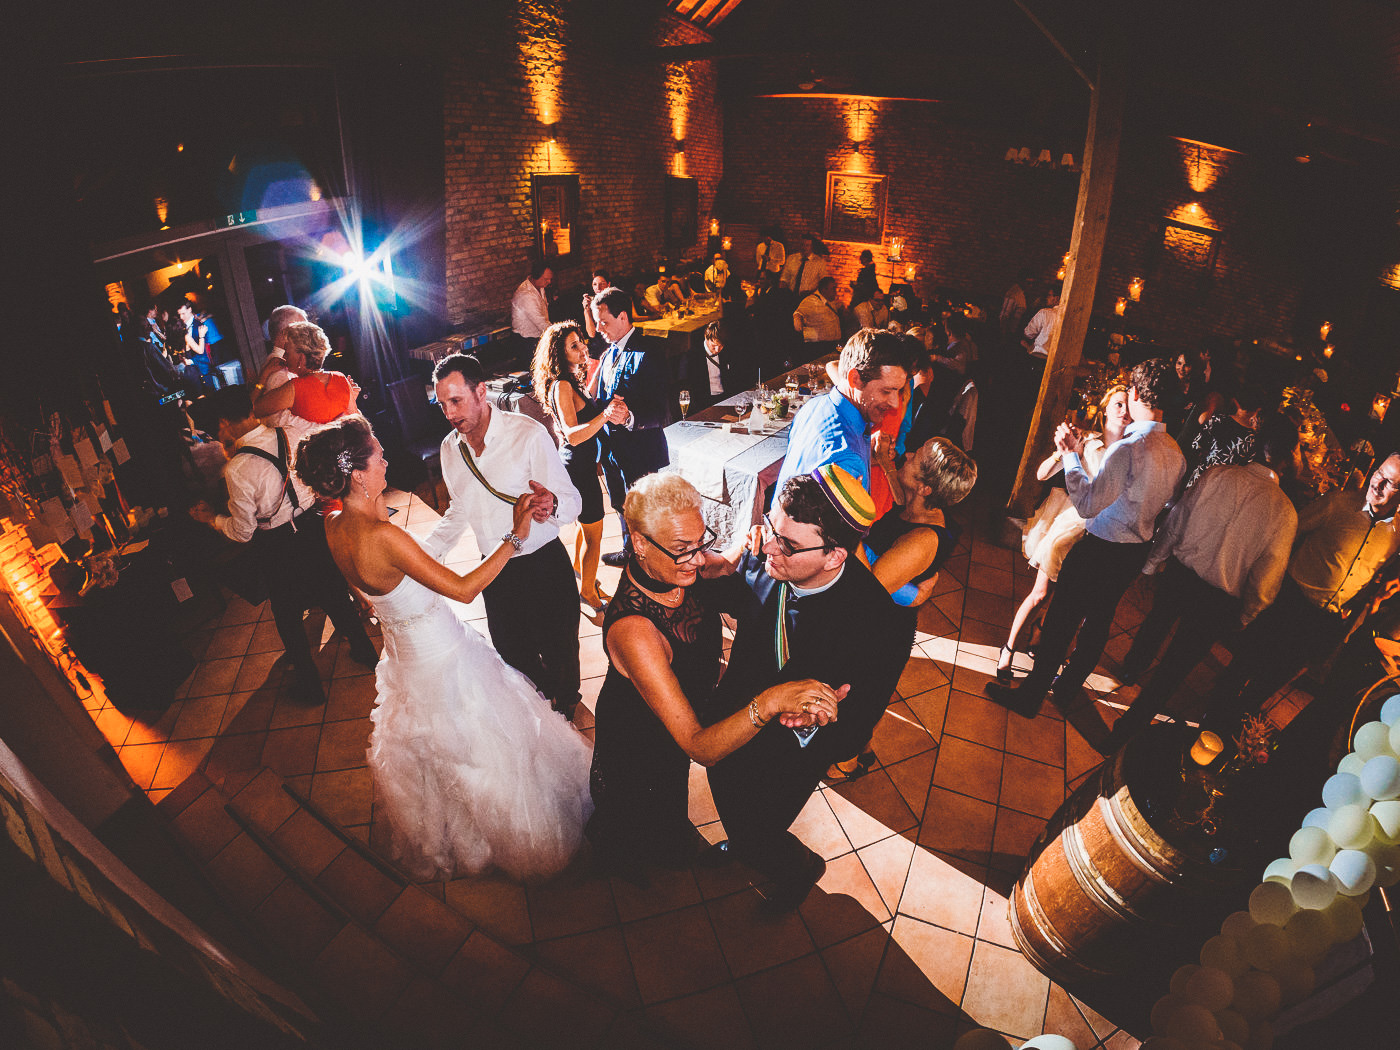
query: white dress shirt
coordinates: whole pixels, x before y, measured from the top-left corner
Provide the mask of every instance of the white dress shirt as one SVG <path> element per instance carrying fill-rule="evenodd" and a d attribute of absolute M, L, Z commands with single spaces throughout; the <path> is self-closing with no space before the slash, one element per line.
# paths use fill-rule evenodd
<path fill-rule="evenodd" d="M 815 254 L 806 257 L 805 267 L 801 253 L 787 256 L 779 281 L 784 287 L 803 295 L 815 291 L 818 283 L 826 274 L 826 263 L 824 258 Z"/>
<path fill-rule="evenodd" d="M 1207 583 L 1242 600 L 1241 621 L 1249 623 L 1276 598 L 1287 567 L 1299 515 L 1279 487 L 1277 474 L 1265 465 L 1257 462 L 1235 465 L 1218 465 L 1207 469 L 1171 511 L 1142 571 L 1149 575 L 1171 556 Z"/>
<path fill-rule="evenodd" d="M 1062 305 L 1051 307 L 1044 307 L 1034 315 L 1024 331 L 1024 337 L 1033 341 L 1033 346 L 1029 353 L 1036 357 L 1045 358 L 1048 353 L 1048 347 L 1060 325 Z"/>
<path fill-rule="evenodd" d="M 557 521 L 563 523 L 575 521 L 582 506 L 581 496 L 570 480 L 552 438 L 543 425 L 525 415 L 491 408 L 481 454 L 473 456 L 482 474 L 495 489 L 513 497 L 530 491 L 528 481 L 535 480 L 558 498 Z M 484 556 L 490 553 L 513 525 L 513 505 L 488 492 L 466 464 L 460 449 L 464 439 L 455 431 L 444 438 L 440 449 L 441 467 L 450 498 L 449 509 L 424 542 L 425 550 L 440 560 L 455 546 L 469 525 Z M 553 521 L 533 521 L 523 547 L 513 557 L 527 556 L 558 537 L 560 527 Z"/>
<path fill-rule="evenodd" d="M 511 309 L 512 327 L 515 332 L 525 338 L 538 339 L 549 325 L 548 303 L 544 291 L 527 278 L 517 288 L 512 298 Z"/>
<path fill-rule="evenodd" d="M 1367 508 L 1367 490 L 1345 490 L 1335 489 L 1305 506 L 1298 516 L 1298 546 L 1289 564 L 1288 574 L 1307 599 L 1320 608 L 1339 613 L 1367 586 L 1375 575 L 1400 549 L 1400 529 L 1394 514 L 1384 519 L 1373 519 Z"/>
<path fill-rule="evenodd" d="M 315 505 L 315 495 L 291 472 L 291 481 L 300 509 L 295 511 L 286 493 L 285 482 L 277 467 L 258 456 L 249 454 L 231 455 L 223 473 L 229 495 L 228 513 L 216 515 L 213 526 L 233 542 L 248 542 L 259 528 L 277 528 Z M 278 456 L 278 441 L 275 429 L 259 425 L 238 440 L 234 448 L 250 446 Z M 296 439 L 289 432 L 289 460 L 295 454 Z"/>
<path fill-rule="evenodd" d="M 856 305 L 853 309 L 859 328 L 870 328 L 885 329 L 888 323 L 888 307 L 882 304 L 877 309 L 871 301 L 867 300 Z"/>
<path fill-rule="evenodd" d="M 1147 542 L 1153 538 L 1155 520 L 1175 494 L 1186 471 L 1185 460 L 1176 443 L 1166 432 L 1163 423 L 1149 420 L 1132 422 L 1125 430 L 1123 438 L 1110 447 L 1097 474 L 1091 478 L 1074 452 L 1064 454 L 1066 490 L 1076 510 L 1087 521 L 1086 530 L 1102 540 L 1121 543 Z"/>
<path fill-rule="evenodd" d="M 706 284 L 716 290 L 722 290 L 729 279 L 730 272 L 726 264 L 708 266 L 704 274 Z"/>

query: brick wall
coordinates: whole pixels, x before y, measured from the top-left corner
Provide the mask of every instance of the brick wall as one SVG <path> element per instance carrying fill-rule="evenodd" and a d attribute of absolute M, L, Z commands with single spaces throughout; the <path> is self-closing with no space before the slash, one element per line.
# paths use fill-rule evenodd
<path fill-rule="evenodd" d="M 939 105 L 916 102 L 855 103 L 847 100 L 742 99 L 726 112 L 725 161 L 727 220 L 780 224 L 792 245 L 801 229 L 822 230 L 828 169 L 888 174 L 889 193 L 885 242 L 872 248 L 884 285 L 894 268 L 887 261 L 891 235 L 905 237 L 903 258 L 917 267 L 916 290 L 924 294 L 940 286 L 994 304 L 1022 265 L 1052 276 L 1069 244 L 1079 177 L 1069 172 L 1014 165 L 1002 159 L 1013 135 L 960 124 L 941 115 Z M 1305 247 L 1297 233 L 1299 209 L 1310 206 L 1292 160 L 1259 158 L 1207 148 L 1199 151 L 1167 136 L 1126 136 L 1095 307 L 1107 317 L 1133 275 L 1146 278 L 1144 299 L 1130 308 L 1130 318 L 1165 342 L 1196 345 L 1204 334 L 1290 342 L 1306 271 Z M 1181 233 L 1164 245 L 1163 220 L 1169 217 L 1222 230 L 1212 280 L 1201 283 L 1197 239 Z M 830 270 L 843 288 L 856 272 L 858 253 L 867 245 L 831 243 Z M 1082 155 L 1082 142 L 1040 142 L 1019 134 L 1016 144 Z M 852 138 L 863 140 L 859 155 L 851 149 Z"/>
<path fill-rule="evenodd" d="M 710 213 L 722 166 L 722 123 L 712 62 L 665 64 L 647 59 L 640 47 L 620 54 L 614 39 L 600 27 L 571 20 L 573 6 L 565 0 L 524 0 L 509 13 L 482 20 L 479 49 L 450 63 L 445 83 L 446 290 L 448 319 L 456 324 L 470 312 L 496 314 L 507 311 L 511 295 L 527 272 L 533 247 L 530 177 L 533 173 L 576 172 L 580 175 L 579 260 L 555 276 L 557 285 L 585 285 L 590 269 L 601 265 L 619 274 L 654 267 L 663 252 L 663 178 L 668 173 L 696 177 L 700 186 L 696 243 L 685 254 L 694 257 L 703 251 Z M 628 38 L 651 43 L 679 44 L 708 42 L 702 30 L 666 15 L 651 25 L 630 27 Z M 548 143 L 545 123 L 557 123 L 557 143 Z M 683 136 L 685 153 L 676 155 L 672 142 Z"/>

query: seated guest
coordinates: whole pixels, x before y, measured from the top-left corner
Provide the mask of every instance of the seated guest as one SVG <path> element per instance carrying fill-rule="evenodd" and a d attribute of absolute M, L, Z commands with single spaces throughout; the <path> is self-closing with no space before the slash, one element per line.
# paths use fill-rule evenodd
<path fill-rule="evenodd" d="M 755 690 L 807 679 L 827 683 L 840 699 L 840 719 L 812 729 L 755 717 L 761 728 L 752 742 L 710 767 L 709 780 L 716 806 L 729 838 L 706 851 L 701 863 L 718 863 L 736 857 L 774 883 L 765 893 L 765 910 L 780 912 L 798 907 L 825 870 L 824 859 L 801 843 L 789 830 L 830 764 L 856 756 L 882 716 L 910 654 L 915 626 L 870 572 L 851 553 L 871 524 L 873 507 L 856 479 L 837 466 L 785 481 L 764 524 L 762 545 L 726 553 L 724 565 L 738 573 L 730 607 L 738 622 L 729 662 L 705 721 L 714 722 L 744 711 Z"/>
<path fill-rule="evenodd" d="M 721 322 L 712 322 L 707 325 L 703 335 L 706 376 L 708 385 L 709 401 L 715 401 L 721 399 L 726 391 L 729 371 Z"/>
<path fill-rule="evenodd" d="M 1275 414 L 1260 427 L 1256 458 L 1250 463 L 1210 467 L 1172 508 L 1142 571 L 1149 576 L 1165 565 L 1151 608 L 1122 664 L 1121 684 L 1132 686 L 1145 671 L 1174 627 L 1176 633 L 1147 685 L 1114 727 L 1104 753 L 1110 752 L 1152 721 L 1194 667 L 1216 643 L 1254 620 L 1275 598 L 1283 581 L 1298 520 L 1294 508 L 1279 486 L 1280 475 L 1296 471 L 1299 442 L 1296 428 L 1288 418 Z"/>
<path fill-rule="evenodd" d="M 1200 428 L 1186 453 L 1194 468 L 1187 480 L 1188 487 L 1196 482 L 1209 466 L 1246 463 L 1253 459 L 1256 432 L 1266 399 L 1263 390 L 1257 387 L 1248 387 L 1239 391 L 1233 400 L 1234 411 L 1229 415 L 1212 416 Z"/>
<path fill-rule="evenodd" d="M 350 658 L 370 668 L 379 660 L 352 600 L 345 580 L 331 558 L 320 513 L 315 508 L 316 496 L 289 470 L 293 451 L 287 431 L 259 424 L 244 386 L 230 386 L 199 400 L 192 408 L 203 428 L 215 432 L 230 456 L 223 472 L 229 495 L 227 513 L 218 513 L 203 501 L 190 508 L 190 517 L 212 527 L 236 543 L 252 543 L 265 578 L 273 620 L 292 668 L 292 688 L 296 698 L 309 703 L 324 703 L 325 697 L 302 619 L 308 607 L 321 607 L 350 645 Z"/>
<path fill-rule="evenodd" d="M 698 578 L 714 535 L 703 525 L 700 494 L 678 474 L 653 474 L 641 479 L 628 493 L 624 509 L 635 551 L 603 616 L 603 642 L 609 669 L 598 697 L 591 788 L 596 809 L 585 830 L 605 870 L 636 878 L 647 863 L 682 869 L 694 860 L 696 834 L 687 813 L 690 761 L 709 766 L 752 741 L 772 720 L 790 714 L 805 724 L 834 723 L 839 692 L 814 680 L 786 676 L 747 692 L 726 715 L 702 727 L 695 708 L 708 702 L 720 672 L 722 643 L 720 608 L 726 582 Z"/>
<path fill-rule="evenodd" d="M 580 578 L 580 598 L 596 612 L 606 604 L 607 598 L 598 588 L 597 576 L 601 547 L 604 507 L 598 472 L 602 426 L 624 419 L 625 407 L 615 399 L 605 404 L 591 399 L 585 391 L 589 359 L 580 328 L 575 322 L 559 322 L 548 327 L 537 345 L 532 367 L 535 396 L 554 421 L 561 440 L 559 451 L 569 477 L 582 498 L 574 544 L 573 565 Z"/>
<path fill-rule="evenodd" d="M 550 324 L 548 299 L 545 291 L 553 281 L 553 270 L 546 264 L 537 261 L 532 266 L 526 279 L 522 281 L 513 294 L 511 304 L 512 329 L 521 339 L 527 340 L 532 347 Z"/>
<path fill-rule="evenodd" d="M 805 344 L 828 344 L 834 347 L 841 339 L 841 322 L 836 301 L 836 282 L 834 278 L 823 276 L 815 290 L 800 301 L 793 315 L 793 328 L 802 335 Z"/>
<path fill-rule="evenodd" d="M 707 268 L 704 274 L 704 280 L 705 288 L 711 293 L 721 293 L 732 275 L 722 252 L 715 252 L 711 266 Z"/>
<path fill-rule="evenodd" d="M 654 319 L 660 316 L 660 311 L 652 311 L 645 301 L 649 290 L 645 280 L 638 279 L 634 284 L 631 297 L 636 320 L 647 319 Z"/>
<path fill-rule="evenodd" d="M 1386 568 L 1400 549 L 1396 512 L 1400 507 L 1400 453 L 1393 453 L 1377 466 L 1364 490 L 1335 489 L 1299 510 L 1296 543 L 1278 596 L 1241 637 L 1233 660 L 1218 681 L 1207 704 L 1207 726 L 1232 737 L 1242 715 L 1258 708 L 1309 663 L 1319 664 L 1326 660 L 1352 627 L 1381 601 L 1400 591 L 1400 582 Z"/>
<path fill-rule="evenodd" d="M 789 431 L 788 450 L 774 488 L 779 492 L 789 477 L 806 475 L 820 465 L 835 463 L 858 479 L 868 490 L 870 475 L 870 426 L 879 424 L 888 412 L 900 411 L 908 377 L 908 359 L 900 336 L 864 328 L 846 341 L 835 367 L 831 393 L 809 400 L 799 411 Z"/>
<path fill-rule="evenodd" d="M 876 287 L 865 300 L 856 300 L 856 304 L 853 308 L 853 313 L 859 328 L 873 328 L 884 329 L 889 321 L 889 312 L 887 308 L 885 295 Z"/>
<path fill-rule="evenodd" d="M 285 425 L 304 432 L 310 424 L 325 424 L 357 411 L 358 385 L 343 373 L 323 370 L 324 359 L 331 349 L 328 338 L 320 327 L 310 322 L 294 322 L 283 330 L 282 343 L 288 367 L 296 376 L 291 381 L 264 391 L 257 398 L 254 407 L 259 417 L 265 418 L 289 411 L 300 423 L 289 420 Z"/>
<path fill-rule="evenodd" d="M 682 285 L 664 273 L 658 275 L 656 283 L 645 290 L 645 301 L 648 309 L 657 316 L 662 315 L 668 307 L 673 308 L 683 304 L 686 298 Z"/>

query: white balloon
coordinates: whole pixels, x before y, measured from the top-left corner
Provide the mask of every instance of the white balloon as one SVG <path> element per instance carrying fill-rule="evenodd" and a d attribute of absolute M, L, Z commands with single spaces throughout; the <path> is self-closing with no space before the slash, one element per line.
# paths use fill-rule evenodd
<path fill-rule="evenodd" d="M 1327 864 L 1338 850 L 1328 831 L 1318 827 L 1301 827 L 1291 838 L 1289 844 L 1289 856 L 1297 862 L 1297 866 L 1316 863 Z"/>
<path fill-rule="evenodd" d="M 1166 1034 L 1189 1044 L 1213 1041 L 1221 1037 L 1219 1026 L 1212 1012 L 1202 1006 L 1188 1003 L 1177 1010 L 1167 1019 Z"/>
<path fill-rule="evenodd" d="M 1183 994 L 1168 993 L 1157 1000 L 1151 1008 L 1149 1022 L 1154 1033 L 1158 1035 L 1166 1035 L 1169 1023 L 1179 1009 L 1189 1004 Z"/>
<path fill-rule="evenodd" d="M 1297 909 L 1290 888 L 1273 880 L 1259 883 L 1251 893 L 1249 900 L 1249 913 L 1256 923 L 1282 926 Z M 1245 944 L 1248 936 L 1254 934 L 1252 929 L 1240 943 Z"/>
<path fill-rule="evenodd" d="M 1321 958 L 1336 940 L 1335 928 L 1327 912 L 1308 909 L 1297 912 L 1288 922 L 1284 929 L 1292 950 L 1302 960 L 1312 962 Z"/>
<path fill-rule="evenodd" d="M 1289 885 L 1292 875 L 1301 864 L 1291 857 L 1283 857 L 1273 861 L 1267 866 L 1262 875 L 1261 882 L 1272 882 L 1281 883 L 1285 886 Z"/>
<path fill-rule="evenodd" d="M 1224 936 L 1240 940 L 1256 923 L 1248 911 L 1238 911 L 1233 913 L 1222 922 L 1221 932 Z"/>
<path fill-rule="evenodd" d="M 1289 1003 L 1296 1003 L 1310 995 L 1315 988 L 1315 974 L 1313 968 L 1305 962 L 1295 960 L 1272 972 L 1279 984 L 1282 1001 Z"/>
<path fill-rule="evenodd" d="M 1263 1018 L 1251 1022 L 1250 1038 L 1245 1045 L 1245 1050 L 1270 1050 L 1274 1041 L 1274 1030 L 1272 1024 Z"/>
<path fill-rule="evenodd" d="M 1337 880 L 1339 892 L 1345 896 L 1356 897 L 1368 891 L 1376 880 L 1376 864 L 1368 854 L 1360 850 L 1347 849 L 1339 852 L 1330 865 L 1330 869 Z"/>
<path fill-rule="evenodd" d="M 1333 927 L 1334 943 L 1344 943 L 1353 939 L 1361 932 L 1364 922 L 1361 907 L 1357 902 L 1357 898 L 1340 896 L 1323 912 Z"/>
<path fill-rule="evenodd" d="M 1185 986 L 1190 977 L 1201 970 L 1202 966 L 1192 963 L 1188 963 L 1178 968 L 1173 974 L 1169 983 L 1170 992 L 1180 995 L 1184 995 Z"/>
<path fill-rule="evenodd" d="M 1354 750 L 1367 761 L 1379 755 L 1393 753 L 1389 745 L 1390 727 L 1378 720 L 1363 725 L 1358 729 L 1354 739 Z"/>
<path fill-rule="evenodd" d="M 1388 743 L 1391 751 L 1400 755 L 1400 720 L 1397 720 L 1390 728 Z"/>
<path fill-rule="evenodd" d="M 1225 1009 L 1233 999 L 1234 991 L 1234 983 L 1232 978 L 1222 971 L 1211 967 L 1202 967 L 1186 981 L 1184 993 L 1187 999 L 1214 1012 Z"/>
<path fill-rule="evenodd" d="M 1349 804 L 1333 809 L 1327 833 L 1339 849 L 1363 849 L 1375 836 L 1376 824 L 1365 804 Z M 1325 864 L 1331 862 L 1328 860 L 1314 862 Z"/>
<path fill-rule="evenodd" d="M 1380 711 L 1380 720 L 1388 726 L 1392 726 L 1400 720 L 1400 692 L 1388 698 L 1383 704 Z"/>
<path fill-rule="evenodd" d="M 1207 940 L 1202 947 L 1199 957 L 1202 965 L 1215 967 L 1229 974 L 1233 977 L 1242 974 L 1249 968 L 1241 953 L 1239 942 L 1232 937 L 1218 935 Z M 1160 1031 L 1154 1022 L 1153 1027 L 1154 1031 Z"/>
<path fill-rule="evenodd" d="M 1287 937 L 1279 926 L 1271 925 L 1261 925 L 1251 930 L 1241 944 L 1242 953 L 1246 961 L 1260 971 L 1272 971 L 1292 957 L 1292 949 Z"/>
<path fill-rule="evenodd" d="M 1337 772 L 1358 776 L 1364 767 L 1365 759 L 1358 752 L 1351 752 L 1341 759 L 1337 767 Z"/>
<path fill-rule="evenodd" d="M 954 1043 L 953 1050 L 1011 1050 L 1011 1044 L 1003 1035 L 988 1029 L 975 1029 L 964 1034 Z"/>
<path fill-rule="evenodd" d="M 1376 838 L 1386 845 L 1392 845 L 1400 843 L 1400 800 L 1385 800 L 1374 803 L 1370 808 L 1370 812 L 1377 822 Z"/>
<path fill-rule="evenodd" d="M 1302 822 L 1302 827 L 1317 827 L 1325 830 L 1330 816 L 1330 812 L 1325 806 L 1313 809 L 1305 816 Z"/>
<path fill-rule="evenodd" d="M 1336 897 L 1338 888 L 1335 876 L 1327 867 L 1320 865 L 1308 865 L 1301 868 L 1294 874 L 1291 885 L 1292 896 L 1300 908 L 1322 909 L 1327 907 Z"/>
<path fill-rule="evenodd" d="M 1277 981 L 1271 974 L 1254 971 L 1241 976 L 1235 983 L 1236 993 L 1231 1008 L 1252 1022 L 1270 1016 L 1278 1009 L 1281 1002 L 1281 991 Z"/>
<path fill-rule="evenodd" d="M 1216 1012 L 1217 1021 L 1223 1033 L 1223 1037 L 1237 1044 L 1242 1044 L 1248 1039 L 1249 1027 L 1248 1021 L 1235 1011 L 1228 1009 L 1224 1009 Z"/>
<path fill-rule="evenodd" d="M 1371 798 L 1379 800 L 1390 800 L 1400 797 L 1400 760 L 1390 754 L 1376 755 L 1367 761 L 1360 774 L 1359 778 L 1362 790 Z"/>
<path fill-rule="evenodd" d="M 1057 1034 L 1042 1034 L 1022 1044 L 1021 1050 L 1077 1050 L 1076 1044 L 1067 1038 Z"/>
<path fill-rule="evenodd" d="M 1322 790 L 1322 799 L 1326 808 L 1334 810 L 1343 806 L 1362 803 L 1366 801 L 1357 776 L 1349 773 L 1338 773 L 1329 778 L 1325 783 Z"/>

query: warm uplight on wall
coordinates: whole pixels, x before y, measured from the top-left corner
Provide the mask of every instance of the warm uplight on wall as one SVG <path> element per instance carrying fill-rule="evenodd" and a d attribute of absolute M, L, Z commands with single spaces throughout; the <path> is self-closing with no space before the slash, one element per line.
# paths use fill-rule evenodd
<path fill-rule="evenodd" d="M 154 200 L 155 209 L 158 220 L 161 224 L 161 229 L 164 230 L 170 228 L 166 225 L 168 214 L 168 202 L 166 198 L 160 197 L 156 197 Z"/>
<path fill-rule="evenodd" d="M 1144 282 L 1142 278 L 1136 276 L 1131 278 L 1128 290 L 1128 297 L 1131 301 L 1136 302 L 1140 301 Z"/>
<path fill-rule="evenodd" d="M 674 140 L 673 145 L 674 152 L 677 154 L 681 154 L 685 152 L 685 141 L 679 138 Z"/>
<path fill-rule="evenodd" d="M 1391 289 L 1400 290 L 1400 262 L 1380 272 L 1379 278 L 1382 283 Z"/>
<path fill-rule="evenodd" d="M 521 4 L 516 28 L 520 36 L 519 58 L 531 96 L 536 116 L 546 126 L 555 124 L 560 117 L 562 72 L 565 67 L 567 26 L 561 5 Z"/>
<path fill-rule="evenodd" d="M 546 138 L 549 143 L 557 143 L 557 137 L 558 121 L 545 125 Z"/>
<path fill-rule="evenodd" d="M 1327 340 L 1330 335 L 1332 328 L 1330 321 L 1323 321 L 1320 326 L 1320 339 Z"/>
<path fill-rule="evenodd" d="M 1121 317 L 1125 315 L 1128 300 L 1124 297 L 1118 297 L 1116 300 L 1114 310 L 1116 315 Z"/>

